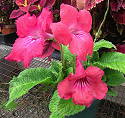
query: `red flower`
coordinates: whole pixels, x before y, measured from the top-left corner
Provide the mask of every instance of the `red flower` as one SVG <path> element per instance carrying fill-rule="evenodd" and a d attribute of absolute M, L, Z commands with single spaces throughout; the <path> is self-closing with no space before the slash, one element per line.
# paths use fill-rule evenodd
<path fill-rule="evenodd" d="M 104 72 L 100 69 L 97 67 L 92 66 L 88 67 L 85 71 L 84 68 L 83 69 L 82 65 L 79 60 L 77 60 L 76 71 L 76 73 L 75 74 L 71 74 L 67 77 L 61 82 L 58 85 L 58 93 L 60 97 L 66 100 L 67 100 L 71 98 L 75 104 L 84 105 L 88 107 L 89 107 L 94 99 L 98 99 L 100 100 L 104 98 L 108 90 L 107 86 L 101 79 L 104 74 Z"/>
<path fill-rule="evenodd" d="M 57 23 L 52 23 L 51 26 L 52 31 L 54 36 L 58 43 L 66 45 L 69 45 L 69 48 L 72 53 L 76 55 L 82 60 L 86 60 L 86 56 L 88 55 L 92 55 L 93 49 L 93 41 L 91 35 L 90 36 L 89 32 L 91 28 L 92 22 L 92 18 L 90 13 L 89 12 L 89 11 L 84 10 L 80 10 L 78 13 L 77 9 L 69 5 L 62 4 L 61 7 L 60 13 L 61 21 Z"/>
<path fill-rule="evenodd" d="M 19 62 L 23 62 L 25 67 L 28 67 L 32 58 L 37 57 L 42 57 L 42 58 L 50 56 L 54 50 L 55 45 L 56 47 L 55 43 L 47 39 L 53 38 L 52 33 L 51 35 L 50 25 L 52 22 L 52 15 L 50 11 L 46 8 L 45 7 L 39 17 L 36 18 L 36 16 L 30 16 L 27 12 L 27 14 L 21 17 L 16 21 L 17 27 L 17 33 L 19 37 L 15 42 L 13 46 L 13 48 L 11 52 L 6 58 L 7 60 L 11 60 Z"/>

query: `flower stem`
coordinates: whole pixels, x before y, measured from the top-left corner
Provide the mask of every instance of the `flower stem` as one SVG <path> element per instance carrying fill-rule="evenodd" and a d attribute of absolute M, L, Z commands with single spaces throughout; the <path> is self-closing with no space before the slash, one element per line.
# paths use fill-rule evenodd
<path fill-rule="evenodd" d="M 105 22 L 106 18 L 108 14 L 109 8 L 109 0 L 107 0 L 107 8 L 102 22 L 100 25 L 98 30 L 95 36 L 94 42 L 98 41 L 97 40 L 97 38 L 101 37 L 100 36 L 101 29 L 103 25 Z"/>

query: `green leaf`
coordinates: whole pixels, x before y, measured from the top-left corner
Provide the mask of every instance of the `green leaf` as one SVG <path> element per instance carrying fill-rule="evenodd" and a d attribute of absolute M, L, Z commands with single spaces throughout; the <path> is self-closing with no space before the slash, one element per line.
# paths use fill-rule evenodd
<path fill-rule="evenodd" d="M 94 46 L 94 51 L 97 51 L 101 48 L 115 48 L 116 49 L 115 45 L 110 42 L 103 39 L 104 40 L 101 40 L 95 43 Z"/>
<path fill-rule="evenodd" d="M 70 100 L 64 100 L 59 97 L 57 93 L 57 92 L 56 90 L 53 96 L 51 101 L 50 102 L 49 108 L 51 112 L 52 112 L 51 118 L 55 118 L 57 117 L 52 117 L 52 116 L 56 116 L 54 115 L 59 116 L 57 115 L 62 116 L 68 116 L 73 115 L 84 110 L 85 108 L 85 106 L 76 105 Z"/>
<path fill-rule="evenodd" d="M 14 77 L 11 81 L 10 83 L 9 94 L 9 100 L 5 106 L 8 107 L 12 102 L 28 92 L 30 89 L 38 84 L 43 84 L 45 83 L 50 84 L 52 82 L 51 77 L 52 79 L 52 74 L 49 72 L 52 72 L 48 69 L 44 68 L 30 68 L 32 69 L 27 69 L 21 72 L 18 77 Z"/>
<path fill-rule="evenodd" d="M 52 97 L 49 105 L 49 109 L 51 112 L 55 112 L 57 109 L 58 105 L 60 101 L 60 97 L 58 95 L 57 91 L 55 91 Z"/>
<path fill-rule="evenodd" d="M 13 110 L 17 107 L 17 103 L 16 103 L 13 101 L 11 102 L 6 106 L 7 103 L 2 104 L 0 108 L 3 108 L 7 110 Z"/>
<path fill-rule="evenodd" d="M 65 116 L 63 116 L 57 113 L 58 112 L 53 112 L 50 116 L 49 118 L 65 118 Z"/>
<path fill-rule="evenodd" d="M 70 68 L 66 69 L 66 76 L 67 76 L 71 73 L 73 73 L 73 67 L 68 67 Z"/>
<path fill-rule="evenodd" d="M 116 96 L 118 96 L 118 93 L 117 92 L 110 89 L 109 88 L 107 95 L 115 97 Z"/>
<path fill-rule="evenodd" d="M 65 100 L 61 99 L 58 106 L 58 112 L 62 114 L 62 115 L 65 114 L 67 116 L 73 115 L 84 110 L 85 108 L 85 106 L 76 105 L 70 100 Z"/>
<path fill-rule="evenodd" d="M 69 51 L 68 47 L 63 45 L 64 55 L 65 60 L 72 61 L 74 57 L 74 55 Z"/>
<path fill-rule="evenodd" d="M 105 71 L 105 75 L 107 80 L 107 84 L 110 86 L 118 86 L 125 82 L 125 80 L 124 76 L 121 72 L 114 70 L 106 69 Z"/>
<path fill-rule="evenodd" d="M 52 71 L 58 73 L 62 70 L 62 63 L 61 63 L 58 61 L 52 61 L 50 69 Z"/>
<path fill-rule="evenodd" d="M 104 53 L 98 61 L 94 63 L 94 65 L 98 65 L 108 68 L 120 71 L 121 72 L 125 73 L 125 54 L 120 53 L 116 52 L 107 52 L 109 53 Z"/>
<path fill-rule="evenodd" d="M 99 53 L 97 52 L 93 52 L 93 55 L 91 61 L 93 62 L 98 61 L 99 57 Z"/>
<path fill-rule="evenodd" d="M 62 67 L 63 69 L 62 63 L 61 63 L 58 61 L 54 61 L 51 63 L 51 67 L 49 69 L 51 70 L 51 74 L 52 72 L 54 77 L 55 75 L 55 79 L 53 76 L 53 82 L 54 80 L 56 84 L 57 83 L 60 82 L 63 78 Z"/>

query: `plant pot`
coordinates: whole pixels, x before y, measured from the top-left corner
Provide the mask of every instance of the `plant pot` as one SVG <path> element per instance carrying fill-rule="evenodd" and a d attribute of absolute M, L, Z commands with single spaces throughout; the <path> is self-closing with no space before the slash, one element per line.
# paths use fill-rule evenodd
<path fill-rule="evenodd" d="M 12 45 L 18 37 L 16 33 L 9 33 L 11 34 L 3 35 L 5 34 L 0 34 L 0 44 L 2 44 L 12 46 Z"/>
<path fill-rule="evenodd" d="M 13 25 L 4 25 L 1 30 L 2 34 L 6 35 L 12 33 L 16 32 L 16 27 L 13 23 Z"/>
<path fill-rule="evenodd" d="M 101 101 L 99 100 L 95 100 L 92 105 L 88 108 L 87 108 L 83 111 L 75 115 L 68 117 L 65 118 L 96 118 L 96 114 L 98 109 L 98 107 Z"/>

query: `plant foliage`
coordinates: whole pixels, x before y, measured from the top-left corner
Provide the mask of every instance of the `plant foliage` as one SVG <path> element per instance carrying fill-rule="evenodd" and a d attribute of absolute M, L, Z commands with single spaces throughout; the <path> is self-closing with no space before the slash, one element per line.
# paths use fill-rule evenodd
<path fill-rule="evenodd" d="M 57 92 L 56 90 L 50 102 L 49 107 L 49 108 L 52 113 L 50 117 L 51 118 L 57 118 L 57 116 L 60 118 L 65 118 L 65 116 L 68 116 L 73 115 L 79 112 L 80 112 L 85 109 L 85 106 L 82 106 L 76 105 L 70 100 L 64 100 L 59 97 Z"/>

